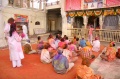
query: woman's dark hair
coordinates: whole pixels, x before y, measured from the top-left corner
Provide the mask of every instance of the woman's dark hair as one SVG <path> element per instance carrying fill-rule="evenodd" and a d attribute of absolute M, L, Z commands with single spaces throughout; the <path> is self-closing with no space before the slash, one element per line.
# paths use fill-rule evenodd
<path fill-rule="evenodd" d="M 59 37 L 57 33 L 56 38 L 57 40 Z"/>
<path fill-rule="evenodd" d="M 115 47 L 115 44 L 113 44 L 113 47 Z"/>
<path fill-rule="evenodd" d="M 75 39 L 78 37 L 74 36 L 74 40 Z"/>
<path fill-rule="evenodd" d="M 44 45 L 44 49 L 48 49 L 50 47 L 49 43 L 45 43 Z"/>
<path fill-rule="evenodd" d="M 38 36 L 38 40 L 42 39 L 40 38 L 42 37 Z"/>
<path fill-rule="evenodd" d="M 66 40 L 68 40 L 68 37 L 66 37 Z"/>
<path fill-rule="evenodd" d="M 61 41 L 64 42 L 64 38 L 61 38 Z"/>
<path fill-rule="evenodd" d="M 13 32 L 16 31 L 16 24 L 14 23 L 13 22 L 10 26 L 10 31 L 9 32 L 11 38 Z"/>
<path fill-rule="evenodd" d="M 79 38 L 76 38 L 76 41 L 79 41 Z"/>
<path fill-rule="evenodd" d="M 14 24 L 14 19 L 13 18 L 9 18 L 8 21 L 8 23 L 12 24 L 13 22 Z"/>
<path fill-rule="evenodd" d="M 68 46 L 69 45 L 65 44 L 63 49 L 66 49 Z"/>

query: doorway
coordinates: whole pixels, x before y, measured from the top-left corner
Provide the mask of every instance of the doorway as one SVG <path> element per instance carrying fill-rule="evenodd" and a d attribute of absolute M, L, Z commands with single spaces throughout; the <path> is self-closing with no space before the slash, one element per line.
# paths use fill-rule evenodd
<path fill-rule="evenodd" d="M 100 29 L 99 21 L 99 17 L 97 16 L 90 16 L 88 19 L 88 25 L 93 25 L 95 27 L 93 28 Z"/>
<path fill-rule="evenodd" d="M 48 10 L 47 15 L 47 32 L 51 32 L 55 33 L 58 32 L 62 32 L 62 23 L 61 10 L 59 9 L 50 9 L 52 10 Z"/>
<path fill-rule="evenodd" d="M 84 24 L 83 23 L 83 17 L 79 16 L 76 16 L 74 19 L 73 27 L 76 28 L 82 28 Z"/>

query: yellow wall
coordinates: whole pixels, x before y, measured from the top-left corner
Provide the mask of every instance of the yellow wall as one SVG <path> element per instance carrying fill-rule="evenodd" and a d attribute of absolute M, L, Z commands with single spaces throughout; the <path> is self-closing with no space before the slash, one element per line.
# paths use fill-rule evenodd
<path fill-rule="evenodd" d="M 10 7 L 7 7 L 3 9 L 3 13 L 4 23 L 7 23 L 8 18 L 13 17 L 14 19 L 14 14 L 16 14 L 27 15 L 29 20 L 29 24 L 28 22 L 29 28 L 29 34 L 31 35 L 35 34 L 34 33 L 33 29 L 38 28 L 44 28 L 46 31 L 46 12 L 44 11 L 36 11 L 38 10 L 34 11 L 36 10 L 24 9 Z M 40 25 L 35 25 L 35 22 L 38 21 L 40 22 Z"/>

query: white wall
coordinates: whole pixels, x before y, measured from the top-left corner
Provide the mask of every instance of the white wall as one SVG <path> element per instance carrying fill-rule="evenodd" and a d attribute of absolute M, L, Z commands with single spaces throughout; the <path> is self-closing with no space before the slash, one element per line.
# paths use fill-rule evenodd
<path fill-rule="evenodd" d="M 29 25 L 28 23 L 29 27 L 29 34 L 32 35 L 34 34 L 33 30 L 36 28 L 42 28 L 46 29 L 46 12 L 40 11 L 31 10 L 27 9 L 23 9 L 10 7 L 7 7 L 3 9 L 3 12 L 4 16 L 3 14 L 4 22 L 7 23 L 8 18 L 13 17 L 14 19 L 14 14 L 16 14 L 27 15 L 29 20 Z M 40 25 L 35 25 L 35 22 L 38 21 L 40 22 Z"/>

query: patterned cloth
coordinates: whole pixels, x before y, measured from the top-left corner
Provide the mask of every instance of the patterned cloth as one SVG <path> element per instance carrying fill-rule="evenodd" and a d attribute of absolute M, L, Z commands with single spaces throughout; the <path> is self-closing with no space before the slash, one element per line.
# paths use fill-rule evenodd
<path fill-rule="evenodd" d="M 52 66 L 53 64 L 54 70 L 58 73 L 62 74 L 66 73 L 68 68 L 69 68 L 69 64 L 67 58 L 61 54 L 56 54 L 58 55 L 55 55 L 52 61 Z"/>
<path fill-rule="evenodd" d="M 113 61 L 116 57 L 116 48 L 114 47 L 108 47 L 107 50 L 106 55 L 108 59 L 108 61 Z"/>
<path fill-rule="evenodd" d="M 92 52 L 90 47 L 88 46 L 82 48 L 82 52 L 81 55 L 82 53 L 82 58 L 91 58 Z"/>
<path fill-rule="evenodd" d="M 91 68 L 86 66 L 87 65 L 81 65 L 77 67 L 77 79 L 101 79 L 101 76 L 99 75 L 94 74 L 92 69 Z"/>

